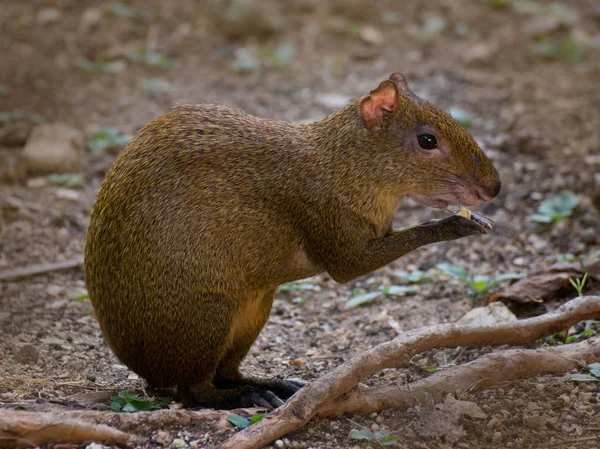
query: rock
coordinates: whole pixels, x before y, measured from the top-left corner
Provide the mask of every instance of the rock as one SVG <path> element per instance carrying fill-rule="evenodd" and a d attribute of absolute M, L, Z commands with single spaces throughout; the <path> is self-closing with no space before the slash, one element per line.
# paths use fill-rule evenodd
<path fill-rule="evenodd" d="M 89 7 L 85 9 L 81 15 L 80 20 L 79 28 L 81 32 L 86 32 L 96 26 L 101 22 L 103 17 L 103 13 L 102 9 L 94 7 Z"/>
<path fill-rule="evenodd" d="M 17 121 L 6 123 L 4 126 L 0 127 L 0 147 L 19 147 L 24 146 L 34 126 L 34 124 L 29 121 Z"/>
<path fill-rule="evenodd" d="M 371 26 L 367 25 L 362 27 L 360 31 L 360 37 L 364 42 L 374 46 L 381 44 L 385 41 L 383 34 L 378 30 Z"/>
<path fill-rule="evenodd" d="M 172 440 L 171 436 L 168 432 L 164 431 L 159 431 L 152 437 L 152 441 L 158 444 L 165 446 L 170 444 Z"/>
<path fill-rule="evenodd" d="M 260 2 L 253 0 L 211 0 L 209 8 L 209 16 L 215 24 L 218 31 L 231 38 L 265 37 L 283 29 L 286 22 L 283 16 L 278 10 L 277 2 L 270 0 L 264 0 Z"/>
<path fill-rule="evenodd" d="M 60 9 L 54 8 L 42 8 L 38 13 L 36 18 L 38 22 L 42 24 L 46 24 L 53 23 L 59 21 L 62 17 L 62 13 Z"/>
<path fill-rule="evenodd" d="M 523 414 L 523 424 L 527 427 L 534 430 L 540 430 L 546 427 L 546 424 L 549 418 L 545 415 L 529 414 Z"/>
<path fill-rule="evenodd" d="M 278 439 L 279 440 L 276 440 L 274 444 L 276 448 L 280 449 L 284 448 L 284 442 L 282 440 Z"/>
<path fill-rule="evenodd" d="M 84 136 L 82 132 L 75 128 L 63 123 L 49 123 L 36 126 L 32 131 L 27 141 L 24 152 L 27 163 L 27 168 L 30 173 L 63 173 L 76 172 L 81 168 L 85 154 L 84 153 Z"/>
<path fill-rule="evenodd" d="M 511 322 L 517 321 L 517 317 L 500 301 L 491 303 L 485 307 L 479 307 L 471 310 L 461 318 L 458 322 L 462 324 L 466 323 L 483 326 L 493 325 L 498 323 Z"/>
<path fill-rule="evenodd" d="M 23 364 L 35 364 L 39 359 L 39 353 L 37 349 L 34 345 L 30 344 L 25 344 L 16 351 L 15 356 L 17 361 Z"/>
<path fill-rule="evenodd" d="M 180 438 L 177 438 L 172 441 L 172 446 L 175 448 L 180 449 L 188 447 L 188 446 L 184 440 Z"/>
<path fill-rule="evenodd" d="M 371 427 L 371 431 L 376 432 L 380 430 L 380 426 L 378 424 L 374 423 L 372 425 L 371 423 L 370 429 Z"/>
<path fill-rule="evenodd" d="M 57 188 L 55 192 L 55 194 L 57 198 L 66 200 L 75 201 L 79 200 L 81 196 L 79 192 L 76 191 L 71 189 L 61 188 Z"/>
<path fill-rule="evenodd" d="M 342 95 L 336 94 L 318 94 L 315 99 L 315 103 L 326 108 L 331 109 L 339 109 L 347 105 L 350 99 L 350 97 Z"/>

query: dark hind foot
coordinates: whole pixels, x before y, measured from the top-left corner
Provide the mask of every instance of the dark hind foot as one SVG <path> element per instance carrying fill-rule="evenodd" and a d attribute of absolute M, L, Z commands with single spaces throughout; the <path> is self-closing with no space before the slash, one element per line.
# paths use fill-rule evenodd
<path fill-rule="evenodd" d="M 284 399 L 288 398 L 300 388 L 298 385 L 283 381 L 278 381 L 271 385 L 273 389 L 262 386 L 248 384 L 230 383 L 226 386 L 225 384 L 221 383 L 218 388 L 213 386 L 205 387 L 178 387 L 179 398 L 187 408 L 200 407 L 208 407 L 228 410 L 232 409 L 250 407 L 263 407 L 270 410 L 283 405 Z M 279 382 L 284 382 L 284 384 L 279 384 Z"/>
<path fill-rule="evenodd" d="M 305 384 L 299 381 L 292 380 L 268 379 L 243 378 L 233 380 L 225 379 L 215 379 L 213 382 L 216 387 L 220 389 L 228 389 L 242 387 L 250 387 L 259 390 L 265 390 L 273 393 L 282 400 L 284 401 L 288 399 L 304 386 Z"/>

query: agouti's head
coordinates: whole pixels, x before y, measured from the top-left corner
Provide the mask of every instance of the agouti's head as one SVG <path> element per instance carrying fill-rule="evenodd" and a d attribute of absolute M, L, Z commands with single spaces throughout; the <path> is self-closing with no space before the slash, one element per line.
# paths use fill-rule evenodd
<path fill-rule="evenodd" d="M 450 204 L 455 205 L 473 206 L 492 199 L 500 192 L 501 184 L 497 170 L 466 130 L 447 113 L 411 93 L 403 74 L 393 73 L 388 80 L 383 81 L 376 90 L 360 100 L 359 106 L 361 117 L 371 136 L 376 142 L 377 151 L 386 164 L 385 170 L 387 181 L 394 185 L 394 179 L 405 191 L 401 192 L 426 205 L 443 208 Z"/>

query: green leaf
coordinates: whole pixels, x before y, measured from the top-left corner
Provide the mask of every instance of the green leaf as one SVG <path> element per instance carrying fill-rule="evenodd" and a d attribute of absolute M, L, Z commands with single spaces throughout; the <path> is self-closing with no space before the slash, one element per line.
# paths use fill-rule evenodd
<path fill-rule="evenodd" d="M 493 283 L 488 276 L 482 275 L 477 275 L 471 280 L 470 284 L 474 290 L 478 292 L 482 292 L 488 289 L 492 286 Z"/>
<path fill-rule="evenodd" d="M 266 414 L 257 414 L 253 416 L 252 416 L 250 420 L 250 424 L 253 424 L 263 419 L 265 415 Z"/>
<path fill-rule="evenodd" d="M 570 376 L 570 380 L 584 382 L 600 382 L 600 378 L 591 375 L 583 374 L 573 374 Z"/>
<path fill-rule="evenodd" d="M 554 217 L 550 215 L 538 214 L 534 214 L 530 215 L 530 220 L 531 220 L 538 223 L 551 223 L 554 221 Z"/>
<path fill-rule="evenodd" d="M 574 63 L 580 62 L 586 59 L 587 53 L 584 47 L 575 40 L 571 38 L 567 38 L 559 41 L 553 41 L 546 39 L 532 45 L 530 48 L 532 52 L 538 54 L 564 61 Z"/>
<path fill-rule="evenodd" d="M 459 267 L 449 263 L 441 263 L 436 265 L 437 268 L 445 274 L 457 279 L 465 281 L 469 277 L 468 272 L 466 269 Z"/>
<path fill-rule="evenodd" d="M 295 290 L 311 290 L 311 291 L 315 289 L 315 285 L 311 283 L 295 283 L 291 282 L 293 283 L 288 283 L 280 285 L 278 289 L 281 292 L 285 292 Z"/>
<path fill-rule="evenodd" d="M 405 286 L 393 285 L 383 289 L 383 293 L 387 296 L 405 296 L 409 294 L 414 294 L 418 292 L 417 288 L 410 286 Z"/>
<path fill-rule="evenodd" d="M 104 10 L 108 13 L 118 17 L 123 17 L 130 18 L 147 20 L 152 18 L 152 13 L 147 10 L 126 5 L 122 3 L 113 3 L 104 6 Z"/>
<path fill-rule="evenodd" d="M 355 430 L 350 433 L 349 437 L 352 439 L 357 440 L 371 440 L 374 438 L 374 434 L 370 431 L 366 430 L 361 430 L 359 431 Z"/>
<path fill-rule="evenodd" d="M 278 46 L 271 56 L 271 59 L 275 66 L 279 68 L 284 68 L 288 66 L 291 62 L 295 54 L 295 46 L 289 43 L 285 43 Z"/>
<path fill-rule="evenodd" d="M 127 65 L 126 61 L 122 60 L 108 61 L 101 60 L 91 61 L 84 58 L 80 58 L 75 61 L 75 65 L 79 68 L 83 70 L 88 72 L 105 73 L 111 73 L 111 74 L 123 72 L 126 69 Z"/>
<path fill-rule="evenodd" d="M 587 367 L 590 372 L 591 373 L 595 376 L 599 378 L 600 378 L 600 363 L 593 363 L 587 366 Z"/>
<path fill-rule="evenodd" d="M 353 308 L 371 302 L 377 298 L 382 296 L 383 292 L 372 292 L 356 296 L 352 298 L 345 303 L 345 308 Z"/>
<path fill-rule="evenodd" d="M 51 174 L 47 176 L 47 179 L 53 183 L 62 186 L 70 188 L 82 187 L 86 184 L 84 178 L 81 174 L 65 173 L 63 174 Z"/>
<path fill-rule="evenodd" d="M 394 272 L 395 276 L 401 277 L 407 280 L 412 283 L 419 283 L 424 280 L 430 278 L 424 271 L 418 270 L 414 270 L 410 272 L 402 270 L 398 270 Z"/>
<path fill-rule="evenodd" d="M 556 256 L 556 260 L 559 262 L 573 262 L 576 260 L 576 256 L 572 254 L 568 253 L 566 254 L 560 254 Z"/>
<path fill-rule="evenodd" d="M 462 126 L 465 128 L 469 128 L 473 126 L 474 122 L 469 112 L 463 109 L 457 108 L 450 108 L 446 111 L 451 115 L 451 117 L 455 120 Z"/>
<path fill-rule="evenodd" d="M 395 444 L 399 439 L 399 437 L 394 436 L 389 433 L 389 431 L 385 430 L 380 430 L 376 432 L 375 433 L 375 438 L 381 445 L 386 446 L 390 446 Z"/>
<path fill-rule="evenodd" d="M 429 372 L 436 372 L 438 369 L 439 368 L 434 366 L 430 366 L 428 367 L 421 367 L 421 369 L 422 369 Z"/>
<path fill-rule="evenodd" d="M 498 282 L 502 282 L 508 280 L 513 280 L 522 279 L 527 274 L 523 273 L 504 273 L 506 274 L 502 274 L 495 276 L 494 280 Z"/>
<path fill-rule="evenodd" d="M 88 293 L 81 295 L 74 298 L 75 301 L 81 302 L 86 301 L 90 299 Z"/>
<path fill-rule="evenodd" d="M 232 414 L 227 417 L 226 420 L 233 424 L 235 426 L 239 428 L 246 428 L 250 426 L 250 421 L 247 419 L 238 415 Z"/>
<path fill-rule="evenodd" d="M 93 132 L 88 136 L 87 143 L 88 147 L 92 152 L 120 150 L 123 147 L 132 139 L 132 136 L 128 134 L 121 134 L 115 127 L 102 127 Z"/>

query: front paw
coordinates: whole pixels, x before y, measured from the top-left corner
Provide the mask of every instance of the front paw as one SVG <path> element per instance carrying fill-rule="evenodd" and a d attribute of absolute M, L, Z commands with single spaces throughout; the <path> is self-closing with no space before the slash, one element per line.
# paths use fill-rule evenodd
<path fill-rule="evenodd" d="M 429 228 L 439 237 L 439 240 L 452 240 L 474 235 L 487 234 L 488 229 L 475 221 L 459 215 L 451 215 L 453 216 L 438 220 L 426 222 L 422 226 Z"/>

